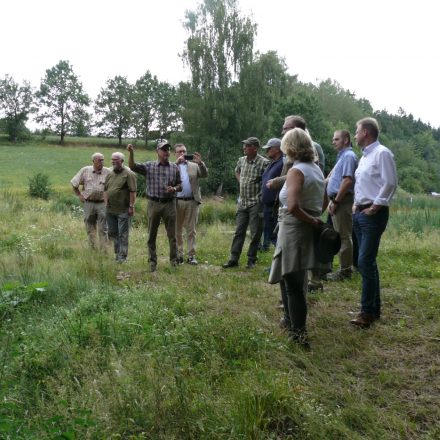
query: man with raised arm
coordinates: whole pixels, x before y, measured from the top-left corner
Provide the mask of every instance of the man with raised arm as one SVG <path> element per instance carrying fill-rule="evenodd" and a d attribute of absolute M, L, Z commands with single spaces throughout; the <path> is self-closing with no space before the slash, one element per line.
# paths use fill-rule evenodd
<path fill-rule="evenodd" d="M 157 160 L 137 164 L 134 160 L 134 148 L 131 143 L 126 147 L 129 152 L 129 163 L 130 169 L 137 173 L 144 175 L 146 180 L 146 196 L 148 200 L 147 210 L 148 220 L 148 246 L 150 270 L 152 272 L 156 271 L 157 267 L 157 252 L 156 247 L 157 235 L 161 220 L 164 223 L 169 243 L 169 258 L 172 266 L 178 265 L 178 258 L 176 234 L 176 194 L 182 190 L 181 178 L 178 166 L 176 164 L 169 161 L 170 151 L 171 145 L 166 141 L 161 141 L 156 145 Z"/>

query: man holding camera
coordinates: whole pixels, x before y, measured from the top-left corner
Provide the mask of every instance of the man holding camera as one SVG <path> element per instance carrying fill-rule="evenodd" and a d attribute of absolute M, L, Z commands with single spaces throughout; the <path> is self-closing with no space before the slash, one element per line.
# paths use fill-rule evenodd
<path fill-rule="evenodd" d="M 176 234 L 176 204 L 175 195 L 182 190 L 180 174 L 179 169 L 177 165 L 169 162 L 170 150 L 170 144 L 166 141 L 162 141 L 157 144 L 156 151 L 158 159 L 155 161 L 150 161 L 143 163 L 136 163 L 134 160 L 134 146 L 130 144 L 126 147 L 129 152 L 129 166 L 132 171 L 144 175 L 146 180 L 146 196 L 148 200 L 147 212 L 148 218 L 148 245 L 150 269 L 151 273 L 157 270 L 157 256 L 156 245 L 157 235 L 161 220 L 163 221 L 167 234 L 170 250 L 170 262 L 172 266 L 176 266 L 178 261 Z"/>
<path fill-rule="evenodd" d="M 191 155 L 187 155 L 187 151 L 184 144 L 178 143 L 174 146 L 176 158 L 176 164 L 178 165 L 182 182 L 182 190 L 176 194 L 177 204 L 177 231 L 178 263 L 182 265 L 184 261 L 183 228 L 186 232 L 187 244 L 187 262 L 192 265 L 197 265 L 198 263 L 195 257 L 195 249 L 196 227 L 198 219 L 199 207 L 201 203 L 201 193 L 199 185 L 199 178 L 205 178 L 209 175 L 206 165 L 201 159 L 201 155 L 197 152 Z"/>

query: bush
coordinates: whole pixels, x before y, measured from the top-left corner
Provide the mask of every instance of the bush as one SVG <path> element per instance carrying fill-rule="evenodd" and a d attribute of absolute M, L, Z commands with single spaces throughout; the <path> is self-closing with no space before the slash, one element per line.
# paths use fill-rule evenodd
<path fill-rule="evenodd" d="M 46 200 L 49 198 L 51 192 L 52 192 L 50 180 L 48 175 L 40 173 L 37 173 L 29 179 L 29 194 L 31 197 L 40 198 Z"/>

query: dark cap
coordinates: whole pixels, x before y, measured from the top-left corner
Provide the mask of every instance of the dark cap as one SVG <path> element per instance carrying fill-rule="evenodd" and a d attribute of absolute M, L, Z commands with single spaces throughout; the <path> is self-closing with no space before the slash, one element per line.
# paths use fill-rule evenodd
<path fill-rule="evenodd" d="M 251 145 L 256 147 L 257 148 L 261 147 L 260 146 L 260 142 L 258 138 L 254 137 L 249 137 L 249 138 L 242 141 L 242 144 L 247 145 Z"/>
<path fill-rule="evenodd" d="M 333 258 L 339 251 L 341 246 L 341 242 L 340 235 L 331 225 L 327 224 L 322 224 L 314 229 L 314 242 L 315 256 L 319 262 L 323 263 L 327 263 L 331 262 Z"/>
<path fill-rule="evenodd" d="M 269 139 L 266 145 L 262 147 L 263 149 L 276 148 L 280 149 L 281 145 L 281 140 L 278 138 L 273 138 Z"/>
<path fill-rule="evenodd" d="M 169 141 L 164 140 L 161 142 L 157 143 L 156 150 L 161 149 L 167 151 L 165 150 L 170 150 L 171 146 L 168 142 Z"/>

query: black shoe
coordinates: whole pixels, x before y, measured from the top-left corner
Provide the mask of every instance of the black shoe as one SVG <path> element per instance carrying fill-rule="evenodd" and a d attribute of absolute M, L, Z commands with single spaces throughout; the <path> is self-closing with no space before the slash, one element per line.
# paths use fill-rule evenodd
<path fill-rule="evenodd" d="M 288 339 L 289 341 L 298 345 L 303 349 L 307 351 L 311 350 L 310 344 L 308 340 L 307 333 L 305 333 L 291 332 Z"/>
<path fill-rule="evenodd" d="M 251 269 L 255 268 L 256 264 L 255 261 L 249 260 L 248 261 L 246 267 L 246 269 Z"/>
<path fill-rule="evenodd" d="M 233 260 L 229 260 L 228 262 L 223 264 L 222 266 L 223 268 L 227 268 L 238 267 L 238 262 Z"/>
<path fill-rule="evenodd" d="M 279 326 L 282 329 L 289 329 L 291 328 L 291 324 L 290 319 L 284 317 L 280 319 Z"/>
<path fill-rule="evenodd" d="M 177 263 L 181 265 L 184 264 L 184 258 L 181 256 L 177 258 Z"/>
<path fill-rule="evenodd" d="M 187 261 L 188 264 L 193 265 L 198 265 L 198 263 L 195 257 L 193 256 L 191 257 L 189 257 Z"/>
<path fill-rule="evenodd" d="M 322 293 L 323 291 L 323 283 L 321 282 L 314 281 L 310 281 L 308 284 L 308 292 L 312 293 L 313 292 L 317 292 L 315 291 L 321 290 Z"/>

